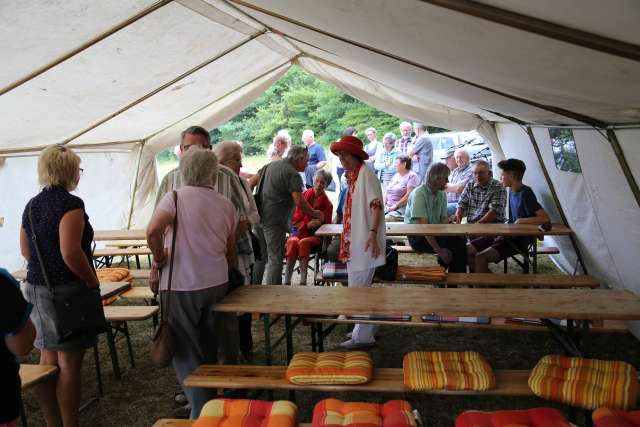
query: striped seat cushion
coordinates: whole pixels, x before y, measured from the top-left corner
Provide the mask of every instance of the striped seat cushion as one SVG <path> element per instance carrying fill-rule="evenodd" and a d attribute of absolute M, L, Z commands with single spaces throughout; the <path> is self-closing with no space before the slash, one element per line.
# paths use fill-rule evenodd
<path fill-rule="evenodd" d="M 439 389 L 454 390 L 473 390 L 478 391 L 487 390 L 495 387 L 495 377 L 491 367 L 479 353 L 475 352 L 412 352 L 405 355 L 403 361 L 404 385 L 410 389 L 416 391 L 423 391 Z"/>
<path fill-rule="evenodd" d="M 549 355 L 542 358 L 533 369 L 529 378 L 528 383 L 532 391 L 538 396 L 549 400 L 561 402 L 574 406 L 586 409 L 595 409 L 599 407 L 606 407 L 625 410 L 631 408 L 635 405 L 638 384 L 636 371 L 633 366 L 624 362 L 565 357 L 558 355 Z"/>
<path fill-rule="evenodd" d="M 100 282 L 126 282 L 131 283 L 133 277 L 128 269 L 124 268 L 101 268 L 96 270 L 96 274 Z"/>
<path fill-rule="evenodd" d="M 592 417 L 595 427 L 640 427 L 640 411 L 627 412 L 609 409 L 610 408 L 599 408 L 592 413 Z"/>
<path fill-rule="evenodd" d="M 314 408 L 313 414 L 312 427 L 416 427 L 416 421 L 413 415 L 411 406 L 408 402 L 400 400 L 395 400 L 387 402 L 383 404 L 352 402 L 344 402 L 334 399 L 328 399 L 318 402 Z"/>
<path fill-rule="evenodd" d="M 373 373 L 373 363 L 369 354 L 365 352 L 356 351 L 354 352 L 327 352 L 323 353 L 303 352 L 295 354 L 288 366 L 286 377 L 289 382 L 296 384 L 362 384 L 371 381 Z"/>
<path fill-rule="evenodd" d="M 440 266 L 422 266 L 418 267 L 414 266 L 400 265 L 396 274 L 396 280 L 409 282 L 414 281 L 419 282 L 440 283 L 445 281 L 447 274 L 445 269 Z"/>
<path fill-rule="evenodd" d="M 467 411 L 458 416 L 456 420 L 455 427 L 569 427 L 570 425 L 560 412 L 554 409 L 548 408 L 535 408 L 527 410 L 510 410 L 490 412 L 472 411 Z"/>
<path fill-rule="evenodd" d="M 293 427 L 297 426 L 297 408 L 294 403 L 287 401 L 277 401 L 273 402 L 267 401 L 232 399 L 215 399 L 206 403 L 201 410 L 200 416 L 193 424 L 194 427 Z"/>

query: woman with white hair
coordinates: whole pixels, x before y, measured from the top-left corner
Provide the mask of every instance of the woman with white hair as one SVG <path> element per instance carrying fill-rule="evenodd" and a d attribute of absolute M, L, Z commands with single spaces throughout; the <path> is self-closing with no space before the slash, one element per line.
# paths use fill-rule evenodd
<path fill-rule="evenodd" d="M 174 356 L 172 361 L 179 383 L 183 384 L 184 378 L 200 365 L 217 363 L 216 323 L 221 319 L 210 308 L 227 293 L 230 267 L 235 267 L 235 239 L 238 216 L 231 202 L 215 190 L 216 179 L 219 167 L 217 157 L 211 151 L 193 147 L 181 157 L 180 171 L 183 185 L 179 190 L 166 194 L 159 203 L 147 227 L 147 240 L 154 257 L 154 264 L 161 270 L 160 283 L 161 303 L 166 309 L 168 284 L 171 279 L 171 297 L 167 313 L 174 341 Z M 207 401 L 215 396 L 215 389 L 191 388 L 183 385 L 183 389 L 191 405 L 191 418 L 196 418 Z M 172 254 L 172 240 L 175 232 L 175 250 Z M 154 292 L 159 291 L 156 285 Z"/>

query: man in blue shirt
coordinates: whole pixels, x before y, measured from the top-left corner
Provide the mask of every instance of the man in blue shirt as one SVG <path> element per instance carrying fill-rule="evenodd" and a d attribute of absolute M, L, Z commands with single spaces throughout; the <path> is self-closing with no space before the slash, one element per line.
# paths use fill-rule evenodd
<path fill-rule="evenodd" d="M 512 158 L 498 162 L 498 167 L 503 171 L 501 179 L 503 186 L 510 188 L 509 201 L 509 214 L 508 223 L 515 224 L 542 224 L 550 222 L 549 216 L 544 209 L 538 202 L 533 190 L 528 186 L 524 185 L 522 181 L 526 168 L 524 162 L 518 159 Z M 482 237 L 472 240 L 468 248 L 469 263 L 470 267 L 475 267 L 474 272 L 490 272 L 488 266 L 490 262 L 496 263 L 515 254 L 527 251 L 529 245 L 535 244 L 535 238 L 529 237 Z"/>
<path fill-rule="evenodd" d="M 304 173 L 305 177 L 304 183 L 307 189 L 313 187 L 313 178 L 317 170 L 323 168 L 326 163 L 326 157 L 322 146 L 316 143 L 314 137 L 314 132 L 308 129 L 303 131 L 302 140 L 308 151 L 309 158 L 307 166 Z"/>

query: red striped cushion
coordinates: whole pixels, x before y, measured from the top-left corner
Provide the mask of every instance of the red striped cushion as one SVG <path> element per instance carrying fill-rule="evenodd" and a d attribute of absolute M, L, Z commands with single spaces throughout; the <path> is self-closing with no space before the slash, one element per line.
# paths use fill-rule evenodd
<path fill-rule="evenodd" d="M 535 408 L 527 410 L 510 410 L 491 412 L 471 411 L 467 411 L 457 417 L 455 427 L 569 427 L 570 425 L 558 410 L 547 408 Z"/>
<path fill-rule="evenodd" d="M 640 427 L 640 411 L 627 412 L 605 408 L 599 408 L 593 412 L 592 417 L 595 427 Z"/>
<path fill-rule="evenodd" d="M 408 402 L 400 400 L 394 400 L 381 404 L 357 402 L 344 402 L 334 399 L 328 399 L 320 401 L 314 408 L 312 427 L 416 427 L 416 422 L 412 412 L 412 408 Z"/>

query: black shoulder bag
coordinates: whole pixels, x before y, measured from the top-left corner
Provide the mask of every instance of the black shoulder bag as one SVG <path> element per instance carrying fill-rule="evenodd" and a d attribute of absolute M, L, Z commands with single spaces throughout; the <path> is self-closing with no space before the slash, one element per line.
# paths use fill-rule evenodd
<path fill-rule="evenodd" d="M 55 312 L 55 321 L 60 343 L 71 340 L 90 338 L 107 330 L 108 326 L 104 313 L 99 289 L 93 289 L 80 282 L 61 285 L 55 287 L 51 285 L 37 241 L 30 202 L 28 208 L 28 213 L 31 230 L 31 238 L 41 269 L 44 281 L 50 292 Z"/>

